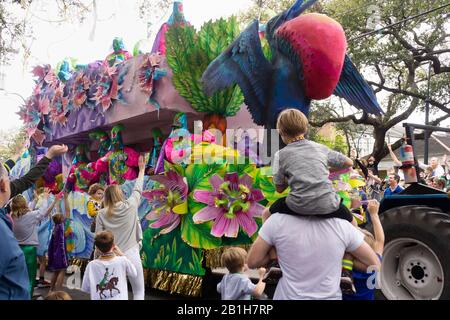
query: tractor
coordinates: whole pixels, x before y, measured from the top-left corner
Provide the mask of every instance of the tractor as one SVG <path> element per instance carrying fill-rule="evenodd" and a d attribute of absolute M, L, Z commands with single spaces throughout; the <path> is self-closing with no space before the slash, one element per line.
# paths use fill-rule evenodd
<path fill-rule="evenodd" d="M 410 184 L 402 193 L 383 198 L 380 205 L 380 217 L 385 233 L 385 246 L 379 280 L 379 286 L 385 298 L 391 300 L 425 300 L 450 299 L 450 194 L 416 182 Z M 405 123 L 407 145 L 414 146 L 414 129 L 424 130 L 425 136 L 435 131 L 450 132 L 450 128 L 445 128 Z M 416 156 L 414 156 L 414 165 L 416 169 L 417 181 L 420 181 L 418 164 Z"/>

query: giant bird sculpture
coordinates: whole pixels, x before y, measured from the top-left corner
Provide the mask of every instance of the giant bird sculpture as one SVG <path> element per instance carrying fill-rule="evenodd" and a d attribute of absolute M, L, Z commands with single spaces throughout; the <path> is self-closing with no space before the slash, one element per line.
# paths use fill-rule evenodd
<path fill-rule="evenodd" d="M 297 0 L 292 7 L 271 19 L 266 25 L 266 37 L 272 53 L 272 62 L 267 60 L 262 49 L 259 33 L 259 24 L 257 20 L 250 24 L 230 46 L 209 65 L 202 77 L 203 88 L 209 96 L 218 90 L 237 84 L 243 92 L 246 104 L 256 124 L 263 125 L 269 129 L 274 128 L 278 114 L 285 108 L 297 108 L 308 117 L 311 100 L 325 99 L 334 94 L 345 99 L 352 105 L 368 113 L 379 115 L 382 111 L 371 88 L 358 71 L 346 53 L 347 45 L 345 34 L 341 25 L 326 15 L 311 13 L 299 15 L 317 1 L 311 0 L 303 4 L 303 0 Z"/>

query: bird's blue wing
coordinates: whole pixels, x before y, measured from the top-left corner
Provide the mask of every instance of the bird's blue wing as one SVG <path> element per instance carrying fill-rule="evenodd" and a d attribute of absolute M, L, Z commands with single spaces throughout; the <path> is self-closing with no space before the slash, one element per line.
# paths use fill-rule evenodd
<path fill-rule="evenodd" d="M 318 0 L 310 0 L 304 3 L 303 4 L 304 0 L 297 0 L 290 8 L 286 10 L 269 20 L 266 27 L 266 38 L 273 48 L 273 43 L 274 35 L 277 29 L 284 23 L 288 21 L 297 17 L 316 2 Z"/>
<path fill-rule="evenodd" d="M 226 50 L 213 61 L 210 64 L 203 74 L 202 79 L 203 88 L 206 94 L 211 95 L 217 91 L 235 84 L 239 85 L 242 91 L 247 105 L 255 123 L 262 126 L 264 123 L 263 111 L 267 106 L 267 102 L 269 98 L 271 79 L 273 74 L 273 70 L 271 65 L 264 55 L 261 44 L 258 31 L 259 30 L 258 21 L 254 20 Z"/>
<path fill-rule="evenodd" d="M 376 115 L 381 115 L 383 112 L 372 89 L 359 72 L 347 54 L 345 55 L 344 66 L 338 83 L 334 91 L 334 94 L 346 100 L 350 104 L 368 113 Z"/>

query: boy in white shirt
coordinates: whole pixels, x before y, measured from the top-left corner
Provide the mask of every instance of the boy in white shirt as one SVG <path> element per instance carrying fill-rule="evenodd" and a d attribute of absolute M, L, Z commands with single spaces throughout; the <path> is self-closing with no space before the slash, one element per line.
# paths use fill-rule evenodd
<path fill-rule="evenodd" d="M 128 300 L 127 275 L 133 277 L 137 275 L 136 267 L 128 260 L 114 243 L 114 235 L 109 231 L 101 231 L 95 237 L 95 246 L 99 254 L 98 258 L 92 261 L 87 265 L 83 279 L 82 287 L 82 291 L 90 293 L 91 300 Z"/>

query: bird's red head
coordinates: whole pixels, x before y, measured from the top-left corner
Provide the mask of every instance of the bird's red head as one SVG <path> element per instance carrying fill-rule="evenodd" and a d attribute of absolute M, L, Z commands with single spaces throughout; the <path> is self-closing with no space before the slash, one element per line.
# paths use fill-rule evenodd
<path fill-rule="evenodd" d="M 291 46 L 293 50 L 297 55 L 296 60 L 301 61 L 303 71 L 305 91 L 308 98 L 318 100 L 327 98 L 333 94 L 340 77 L 343 66 L 347 45 L 345 34 L 341 25 L 333 19 L 323 14 L 309 13 L 300 16 L 281 25 L 277 31 L 276 36 L 282 39 Z"/>

